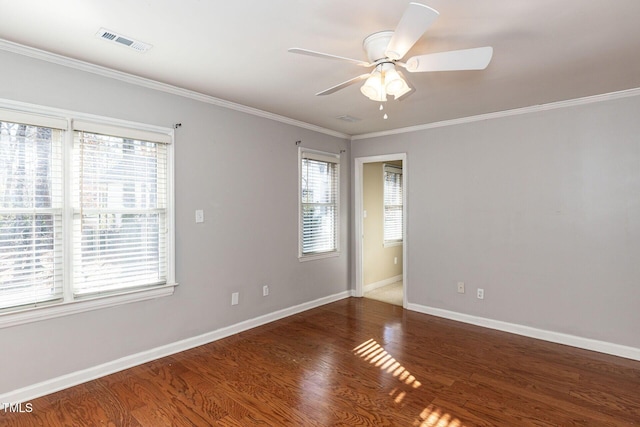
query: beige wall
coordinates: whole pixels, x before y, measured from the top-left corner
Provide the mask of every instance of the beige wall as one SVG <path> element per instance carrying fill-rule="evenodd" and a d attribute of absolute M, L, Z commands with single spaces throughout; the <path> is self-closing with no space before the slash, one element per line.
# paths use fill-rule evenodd
<path fill-rule="evenodd" d="M 402 274 L 402 245 L 393 246 L 385 248 L 383 242 L 383 162 L 364 164 L 363 173 L 363 208 L 368 215 L 363 220 L 363 230 L 364 234 L 363 243 L 363 277 L 365 286 L 385 280 Z M 394 264 L 394 257 L 397 257 L 397 264 Z"/>

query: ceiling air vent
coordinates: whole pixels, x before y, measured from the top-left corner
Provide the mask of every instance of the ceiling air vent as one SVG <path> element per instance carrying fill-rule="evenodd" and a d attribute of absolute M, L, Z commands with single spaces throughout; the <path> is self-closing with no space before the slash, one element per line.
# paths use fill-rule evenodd
<path fill-rule="evenodd" d="M 137 41 L 131 38 L 124 36 L 112 31 L 102 28 L 96 33 L 96 37 L 127 47 L 139 52 L 145 52 L 153 46 L 143 42 Z"/>
<path fill-rule="evenodd" d="M 342 115 L 337 117 L 336 118 L 336 119 L 352 123 L 355 122 L 362 120 L 359 118 L 348 115 Z"/>

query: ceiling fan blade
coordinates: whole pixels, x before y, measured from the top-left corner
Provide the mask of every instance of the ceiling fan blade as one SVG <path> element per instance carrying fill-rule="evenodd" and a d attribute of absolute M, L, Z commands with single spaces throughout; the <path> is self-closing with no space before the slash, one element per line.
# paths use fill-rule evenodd
<path fill-rule="evenodd" d="M 372 74 L 366 73 L 351 79 L 339 84 L 320 92 L 316 93 L 316 96 L 321 96 L 331 94 L 340 90 L 346 87 L 366 79 Z"/>
<path fill-rule="evenodd" d="M 491 60 L 493 52 L 493 47 L 481 47 L 476 48 L 452 51 L 415 56 L 408 59 L 404 67 L 410 72 L 452 71 L 457 70 L 482 70 L 486 68 Z"/>
<path fill-rule="evenodd" d="M 317 57 L 328 59 L 340 60 L 354 63 L 359 66 L 368 67 L 374 65 L 361 60 L 354 59 L 335 55 L 318 52 L 306 49 L 298 48 L 290 48 L 287 52 L 293 53 L 300 54 Z"/>
<path fill-rule="evenodd" d="M 398 60 L 402 58 L 432 24 L 437 18 L 439 14 L 436 10 L 422 4 L 412 2 L 408 6 L 403 15 L 385 51 L 385 55 L 392 60 Z"/>

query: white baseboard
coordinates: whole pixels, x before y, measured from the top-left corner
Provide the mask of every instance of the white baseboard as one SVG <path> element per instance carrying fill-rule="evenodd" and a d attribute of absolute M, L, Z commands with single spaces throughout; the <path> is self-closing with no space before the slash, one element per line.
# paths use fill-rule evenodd
<path fill-rule="evenodd" d="M 626 358 L 640 361 L 640 348 L 636 348 L 577 336 L 534 328 L 526 326 L 455 312 L 442 309 L 411 303 L 407 305 L 407 309 L 435 316 L 493 329 L 547 341 L 584 349 Z"/>
<path fill-rule="evenodd" d="M 369 284 L 364 286 L 363 288 L 364 292 L 369 292 L 378 288 L 392 284 L 396 282 L 404 280 L 403 279 L 403 275 L 400 275 Z"/>
<path fill-rule="evenodd" d="M 299 313 L 352 296 L 353 291 L 345 291 L 340 293 L 332 295 L 284 309 L 248 320 L 204 334 L 165 345 L 121 358 L 99 365 L 31 385 L 0 395 L 0 402 L 9 402 L 13 403 L 27 402 L 36 398 L 129 368 L 202 345 L 269 323 Z"/>

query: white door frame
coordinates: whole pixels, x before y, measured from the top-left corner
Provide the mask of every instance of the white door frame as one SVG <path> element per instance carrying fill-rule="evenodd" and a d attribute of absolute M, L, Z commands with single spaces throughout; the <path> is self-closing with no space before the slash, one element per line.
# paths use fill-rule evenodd
<path fill-rule="evenodd" d="M 364 296 L 363 275 L 363 169 L 365 163 L 371 163 L 393 161 L 401 160 L 403 168 L 403 240 L 402 244 L 403 250 L 403 307 L 407 308 L 407 291 L 408 287 L 407 272 L 407 262 L 408 257 L 407 248 L 407 237 L 406 233 L 407 227 L 407 181 L 408 172 L 407 157 L 406 153 L 397 153 L 395 154 L 381 155 L 355 158 L 355 178 L 354 182 L 355 190 L 355 199 L 354 220 L 355 228 L 354 232 L 355 250 L 355 296 L 360 297 Z"/>

